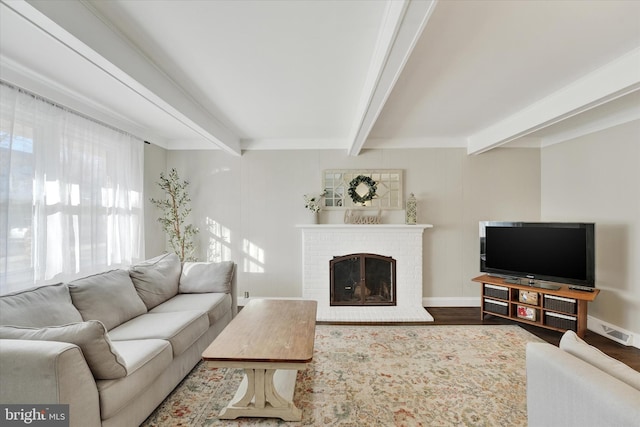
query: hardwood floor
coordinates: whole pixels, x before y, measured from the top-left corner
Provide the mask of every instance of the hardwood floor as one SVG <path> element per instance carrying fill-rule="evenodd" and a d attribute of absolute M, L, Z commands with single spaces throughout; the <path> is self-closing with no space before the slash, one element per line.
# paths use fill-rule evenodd
<path fill-rule="evenodd" d="M 483 320 L 480 319 L 480 307 L 426 307 L 427 311 L 433 316 L 435 325 L 457 325 L 482 324 L 486 325 L 499 324 L 514 324 L 522 327 L 531 333 L 548 342 L 557 346 L 563 333 L 512 321 L 507 319 L 492 316 L 488 316 Z M 621 361 L 636 370 L 640 372 L 640 349 L 633 347 L 623 345 L 616 342 L 591 331 L 587 331 L 584 340 L 612 357 Z"/>

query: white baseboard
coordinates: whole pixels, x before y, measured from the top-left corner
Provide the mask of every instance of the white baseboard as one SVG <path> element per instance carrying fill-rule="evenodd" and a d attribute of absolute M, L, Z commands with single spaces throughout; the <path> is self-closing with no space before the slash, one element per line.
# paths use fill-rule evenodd
<path fill-rule="evenodd" d="M 250 300 L 255 299 L 269 299 L 290 300 L 301 300 L 304 298 L 300 297 L 271 297 L 257 296 L 255 297 L 248 297 L 250 298 L 238 297 L 237 300 L 237 305 L 242 307 L 246 306 L 249 302 Z"/>
<path fill-rule="evenodd" d="M 426 297 L 422 299 L 422 303 L 423 307 L 480 307 L 480 297 Z"/>
<path fill-rule="evenodd" d="M 617 342 L 627 346 L 632 346 L 640 349 L 640 334 L 629 331 L 622 328 L 599 319 L 592 316 L 587 316 L 587 328 L 591 331 Z"/>

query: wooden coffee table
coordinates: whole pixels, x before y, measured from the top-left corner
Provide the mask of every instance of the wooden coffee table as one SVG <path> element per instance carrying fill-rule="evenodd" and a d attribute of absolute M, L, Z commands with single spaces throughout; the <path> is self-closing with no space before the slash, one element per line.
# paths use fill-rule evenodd
<path fill-rule="evenodd" d="M 317 302 L 305 300 L 283 300 L 257 299 L 249 302 L 220 334 L 204 352 L 202 356 L 209 366 L 218 367 L 243 368 L 246 374 L 233 399 L 221 412 L 219 417 L 223 419 L 234 419 L 238 417 L 271 417 L 280 418 L 286 421 L 299 421 L 302 417 L 302 411 L 294 405 L 293 400 L 297 371 L 304 368 L 312 360 L 314 345 Z"/>

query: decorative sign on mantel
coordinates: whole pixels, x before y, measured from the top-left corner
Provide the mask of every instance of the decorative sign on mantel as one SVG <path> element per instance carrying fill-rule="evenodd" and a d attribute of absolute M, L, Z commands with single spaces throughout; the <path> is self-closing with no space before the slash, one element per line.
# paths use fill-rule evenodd
<path fill-rule="evenodd" d="M 379 208 L 375 214 L 369 214 L 371 215 L 364 214 L 362 210 L 354 210 L 348 209 L 345 211 L 344 222 L 346 224 L 381 224 L 381 211 Z"/>

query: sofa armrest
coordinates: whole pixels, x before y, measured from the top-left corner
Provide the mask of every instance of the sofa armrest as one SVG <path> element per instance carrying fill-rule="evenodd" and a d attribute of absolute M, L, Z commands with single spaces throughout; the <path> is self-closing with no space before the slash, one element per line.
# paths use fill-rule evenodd
<path fill-rule="evenodd" d="M 547 427 L 553 425 L 569 427 L 573 426 L 580 427 L 609 425 L 614 426 L 636 426 L 640 416 L 640 391 L 626 384 L 584 361 L 548 343 L 528 343 L 526 351 L 527 397 L 528 426 L 533 427 Z"/>
<path fill-rule="evenodd" d="M 0 375 L 2 382 L 0 389 L 0 401 L 4 404 L 69 404 L 70 426 L 84 426 L 97 427 L 101 425 L 98 393 L 95 381 L 79 347 L 73 344 L 49 341 L 13 340 L 3 339 L 0 342 Z"/>
<path fill-rule="evenodd" d="M 231 297 L 232 301 L 232 317 L 235 317 L 238 311 L 238 304 L 237 306 L 238 298 L 238 288 L 237 281 L 238 269 L 238 265 L 234 262 L 234 269 L 232 277 L 230 292 Z"/>

